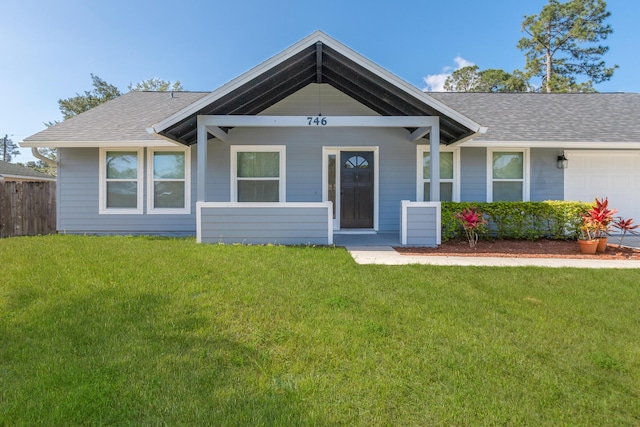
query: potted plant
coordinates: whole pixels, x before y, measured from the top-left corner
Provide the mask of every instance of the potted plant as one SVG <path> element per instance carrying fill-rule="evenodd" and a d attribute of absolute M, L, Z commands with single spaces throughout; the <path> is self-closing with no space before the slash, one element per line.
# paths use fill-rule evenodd
<path fill-rule="evenodd" d="M 606 249 L 608 237 L 606 236 L 610 233 L 610 229 L 614 219 L 613 215 L 617 212 L 616 209 L 608 209 L 608 198 L 601 199 L 595 198 L 595 205 L 587 211 L 586 218 L 594 225 L 596 232 L 596 237 L 599 241 L 597 252 L 604 252 Z"/>
<path fill-rule="evenodd" d="M 581 238 L 578 239 L 578 243 L 580 248 L 580 252 L 584 254 L 595 254 L 597 250 L 599 240 L 597 236 L 598 236 L 599 225 L 588 215 L 584 215 L 583 218 L 583 222 L 581 228 Z"/>
<path fill-rule="evenodd" d="M 467 239 L 471 248 L 475 248 L 477 244 L 479 236 L 478 233 L 484 231 L 484 228 L 487 222 L 483 215 L 475 210 L 473 207 L 468 209 L 463 209 L 462 212 L 455 214 L 456 218 L 460 220 Z"/>

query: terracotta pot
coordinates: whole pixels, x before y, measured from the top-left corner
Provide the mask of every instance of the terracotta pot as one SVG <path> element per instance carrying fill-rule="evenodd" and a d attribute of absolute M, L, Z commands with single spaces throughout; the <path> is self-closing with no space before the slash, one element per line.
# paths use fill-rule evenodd
<path fill-rule="evenodd" d="M 598 239 L 599 241 L 597 248 L 597 252 L 599 253 L 604 253 L 607 247 L 608 238 L 606 237 L 601 237 Z"/>
<path fill-rule="evenodd" d="M 579 238 L 578 243 L 580 248 L 580 252 L 584 254 L 594 254 L 596 253 L 599 241 L 598 239 L 590 240 L 580 240 Z"/>

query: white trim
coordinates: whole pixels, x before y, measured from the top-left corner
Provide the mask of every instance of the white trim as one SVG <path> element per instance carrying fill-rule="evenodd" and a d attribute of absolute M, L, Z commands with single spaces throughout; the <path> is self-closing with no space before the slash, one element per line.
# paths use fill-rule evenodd
<path fill-rule="evenodd" d="M 158 133 L 197 112 L 213 102 L 292 57 L 317 42 L 321 42 L 359 65 L 421 101 L 468 128 L 475 133 L 482 133 L 484 128 L 474 121 L 433 98 L 419 89 L 384 69 L 321 31 L 316 31 L 283 51 L 267 60 L 193 103 L 158 123 L 153 125 L 149 130 Z"/>
<path fill-rule="evenodd" d="M 116 147 L 100 147 L 99 154 L 99 214 L 143 214 L 144 172 L 144 148 Z M 108 208 L 106 205 L 106 161 L 106 153 L 110 151 L 135 152 L 137 155 L 138 164 L 137 165 L 137 208 Z M 125 181 L 135 181 L 132 179 Z"/>
<path fill-rule="evenodd" d="M 230 145 L 230 193 L 232 202 L 247 204 L 247 202 L 237 202 L 237 152 L 278 152 L 280 155 L 279 175 L 278 179 L 279 183 L 279 203 L 286 202 L 286 145 Z M 269 178 L 269 180 L 276 180 L 273 178 Z"/>
<path fill-rule="evenodd" d="M 161 137 L 161 138 L 153 140 L 139 140 L 135 141 L 131 140 L 111 141 L 37 141 L 23 141 L 19 143 L 20 147 L 39 147 L 62 148 L 98 148 L 102 147 L 117 148 L 122 148 L 131 145 L 127 149 L 142 147 L 166 147 L 183 146 L 183 144 L 167 139 Z"/>
<path fill-rule="evenodd" d="M 408 200 L 402 200 L 401 203 L 401 245 L 407 245 L 408 238 L 407 235 L 407 228 L 408 204 L 411 202 Z"/>
<path fill-rule="evenodd" d="M 188 147 L 179 148 L 181 147 L 163 147 L 161 148 L 156 147 L 147 149 L 147 214 L 191 214 L 191 149 Z M 175 179 L 164 181 L 184 181 L 185 193 L 183 208 L 155 208 L 154 203 L 154 184 L 156 180 L 154 178 L 154 154 L 157 152 L 183 152 L 185 157 L 184 165 L 185 169 L 184 173 L 185 177 L 181 180 Z"/>
<path fill-rule="evenodd" d="M 493 148 L 489 147 L 486 151 L 487 177 L 487 202 L 493 202 L 493 153 L 498 152 L 523 152 L 523 179 L 522 177 L 523 186 L 522 201 L 530 201 L 530 152 L 529 148 L 516 147 L 506 148 Z M 519 181 L 517 180 L 506 180 L 509 181 Z"/>
<path fill-rule="evenodd" d="M 215 127 L 292 127 L 318 128 L 341 127 L 405 127 L 431 128 L 439 125 L 439 118 L 432 116 L 320 116 L 276 116 L 254 115 L 249 116 L 235 115 L 206 115 L 201 117 L 201 124 L 208 128 Z M 322 119 L 322 123 L 315 124 L 315 118 Z M 427 129 L 424 134 L 428 133 Z"/>
<path fill-rule="evenodd" d="M 640 142 L 581 142 L 549 141 L 474 141 L 473 139 L 460 143 L 455 143 L 464 147 L 495 148 L 554 148 L 558 149 L 562 148 L 567 149 L 585 150 L 594 149 L 635 150 L 640 149 Z"/>
<path fill-rule="evenodd" d="M 329 154 L 336 154 L 336 218 L 334 224 L 334 230 L 342 230 L 340 222 L 341 212 L 340 207 L 341 175 L 340 171 L 341 167 L 340 155 L 342 151 L 366 151 L 373 152 L 374 156 L 374 203 L 373 210 L 374 220 L 373 231 L 379 231 L 379 172 L 380 166 L 379 146 L 322 146 L 322 193 L 323 201 L 328 201 L 327 174 L 328 163 L 326 159 Z"/>
<path fill-rule="evenodd" d="M 430 178 L 426 179 L 423 176 L 423 153 L 430 152 L 430 145 L 424 144 L 418 144 L 416 152 L 416 200 L 420 202 L 427 202 L 424 199 L 424 183 L 428 180 L 430 183 Z M 459 202 L 460 200 L 460 149 L 457 147 L 445 146 L 440 148 L 440 153 L 447 152 L 453 152 L 453 169 L 454 167 L 452 183 L 453 185 L 452 192 L 452 201 Z M 443 178 L 440 178 L 440 182 L 443 182 Z M 446 178 L 444 182 L 450 182 Z"/>

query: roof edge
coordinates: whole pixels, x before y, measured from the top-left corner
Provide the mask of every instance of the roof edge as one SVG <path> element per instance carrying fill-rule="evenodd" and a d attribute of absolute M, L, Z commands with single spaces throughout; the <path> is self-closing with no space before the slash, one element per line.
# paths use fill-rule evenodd
<path fill-rule="evenodd" d="M 392 73 L 320 30 L 317 30 L 306 37 L 247 71 L 186 107 L 163 120 L 147 128 L 148 132 L 158 134 L 200 110 L 216 100 L 262 74 L 267 70 L 276 66 L 315 43 L 321 42 L 346 57 L 350 60 L 375 74 L 412 96 L 466 127 L 474 133 L 482 132 L 483 126 L 453 109 Z"/>

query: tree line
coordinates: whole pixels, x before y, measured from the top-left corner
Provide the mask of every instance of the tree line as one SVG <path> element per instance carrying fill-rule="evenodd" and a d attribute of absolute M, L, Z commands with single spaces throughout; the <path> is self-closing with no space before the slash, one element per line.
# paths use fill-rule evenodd
<path fill-rule="evenodd" d="M 453 72 L 445 82 L 444 89 L 448 91 L 465 92 L 528 92 L 537 91 L 549 93 L 556 92 L 595 92 L 594 84 L 610 80 L 617 66 L 607 67 L 602 58 L 610 48 L 599 44 L 613 32 L 612 27 L 604 22 L 611 15 L 604 0 L 571 0 L 563 3 L 558 0 L 549 0 L 539 14 L 525 16 L 521 26 L 525 36 L 518 41 L 517 48 L 524 52 L 526 61 L 524 70 L 515 70 L 511 73 L 498 69 L 481 70 L 477 65 L 467 66 Z"/>

